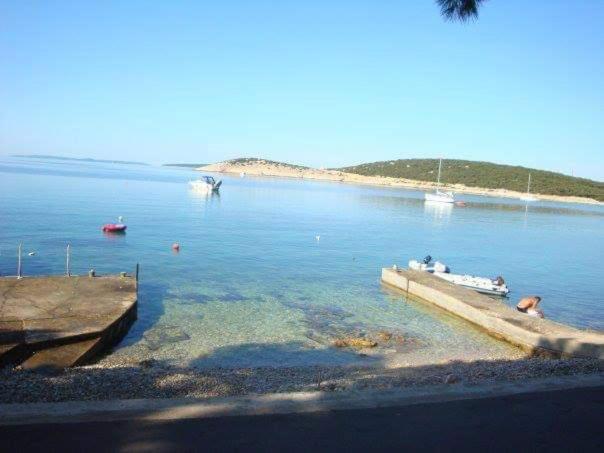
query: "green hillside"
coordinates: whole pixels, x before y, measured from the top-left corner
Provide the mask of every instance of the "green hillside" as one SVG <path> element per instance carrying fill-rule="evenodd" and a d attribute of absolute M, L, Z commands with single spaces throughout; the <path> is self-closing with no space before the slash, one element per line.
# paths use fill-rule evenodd
<path fill-rule="evenodd" d="M 548 171 L 492 163 L 461 160 L 443 160 L 441 182 L 445 184 L 462 184 L 468 186 L 497 189 L 501 188 L 523 192 L 526 191 L 529 171 L 531 174 L 531 192 L 552 195 L 588 197 L 604 202 L 604 183 L 587 179 L 574 177 Z M 337 170 L 369 176 L 383 176 L 425 181 L 437 181 L 438 159 L 400 159 L 400 160 L 376 162 L 341 168 Z"/>

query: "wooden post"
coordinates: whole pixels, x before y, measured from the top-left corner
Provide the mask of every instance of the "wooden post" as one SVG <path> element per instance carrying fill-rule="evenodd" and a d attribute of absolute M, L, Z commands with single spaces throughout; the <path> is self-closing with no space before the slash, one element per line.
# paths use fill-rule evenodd
<path fill-rule="evenodd" d="M 18 250 L 18 258 L 17 277 L 18 279 L 22 278 L 22 262 L 21 258 L 22 248 L 22 243 L 19 243 Z"/>
<path fill-rule="evenodd" d="M 67 277 L 70 277 L 70 244 L 67 245 L 66 256 L 66 273 Z"/>

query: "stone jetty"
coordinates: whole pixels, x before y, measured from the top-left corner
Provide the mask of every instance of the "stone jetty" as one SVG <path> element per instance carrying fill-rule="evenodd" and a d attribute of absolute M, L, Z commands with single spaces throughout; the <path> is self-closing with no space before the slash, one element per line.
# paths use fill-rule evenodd
<path fill-rule="evenodd" d="M 25 369 L 53 368 L 58 369 L 80 365 L 89 361 L 98 354 L 116 344 L 127 332 L 136 317 L 137 303 L 137 282 L 135 278 L 123 274 L 119 276 L 24 277 L 19 279 L 12 277 L 0 278 L 0 366 L 19 365 Z"/>
<path fill-rule="evenodd" d="M 401 290 L 408 294 L 429 302 L 482 328 L 491 335 L 531 351 L 548 353 L 553 355 L 604 359 L 604 333 L 581 330 L 545 319 L 535 318 L 519 312 L 502 302 L 443 280 L 429 273 L 411 270 L 384 268 L 382 272 L 382 282 Z"/>

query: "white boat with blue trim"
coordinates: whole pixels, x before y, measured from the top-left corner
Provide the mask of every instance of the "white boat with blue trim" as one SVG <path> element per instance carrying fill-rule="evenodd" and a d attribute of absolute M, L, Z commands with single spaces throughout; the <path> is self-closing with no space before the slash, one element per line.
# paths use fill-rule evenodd
<path fill-rule="evenodd" d="M 409 261 L 409 268 L 415 270 L 429 272 L 436 276 L 453 284 L 468 288 L 487 295 L 506 297 L 509 293 L 509 289 L 501 276 L 494 278 L 495 279 L 464 274 L 452 274 L 448 266 L 438 261 L 432 263 L 432 258 L 428 254 L 421 263 L 416 260 Z"/>

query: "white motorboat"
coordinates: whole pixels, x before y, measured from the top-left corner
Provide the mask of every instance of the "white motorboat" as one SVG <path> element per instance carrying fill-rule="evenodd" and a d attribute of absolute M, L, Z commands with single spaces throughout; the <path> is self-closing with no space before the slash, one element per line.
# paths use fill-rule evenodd
<path fill-rule="evenodd" d="M 212 176 L 202 176 L 201 179 L 190 181 L 189 184 L 192 190 L 205 193 L 217 192 L 223 182 L 221 181 L 216 182 Z"/>
<path fill-rule="evenodd" d="M 530 194 L 531 176 L 530 172 L 529 171 L 527 190 L 526 195 L 521 196 L 520 199 L 524 201 L 538 201 L 538 198 L 535 197 Z"/>
<path fill-rule="evenodd" d="M 501 277 L 493 279 L 468 275 L 464 275 L 439 272 L 433 272 L 433 275 L 457 285 L 472 289 L 480 293 L 505 297 L 509 292 L 509 290 Z"/>
<path fill-rule="evenodd" d="M 416 260 L 409 261 L 409 268 L 415 270 L 429 272 L 438 277 L 451 283 L 471 289 L 484 294 L 506 297 L 510 290 L 506 286 L 504 279 L 500 276 L 494 279 L 469 275 L 452 274 L 448 266 L 438 261 L 432 263 L 432 258 L 428 254 L 421 263 Z"/>
<path fill-rule="evenodd" d="M 428 255 L 420 262 L 416 260 L 410 260 L 408 264 L 409 268 L 415 270 L 424 271 L 433 273 L 434 272 L 449 273 L 449 267 L 438 261 L 432 263 L 432 256 Z"/>
<path fill-rule="evenodd" d="M 437 187 L 435 193 L 425 193 L 425 200 L 431 202 L 454 203 L 455 201 L 453 192 L 447 191 L 449 192 L 441 191 L 440 188 L 440 184 L 442 161 L 442 157 L 439 161 L 438 175 L 437 182 Z"/>

